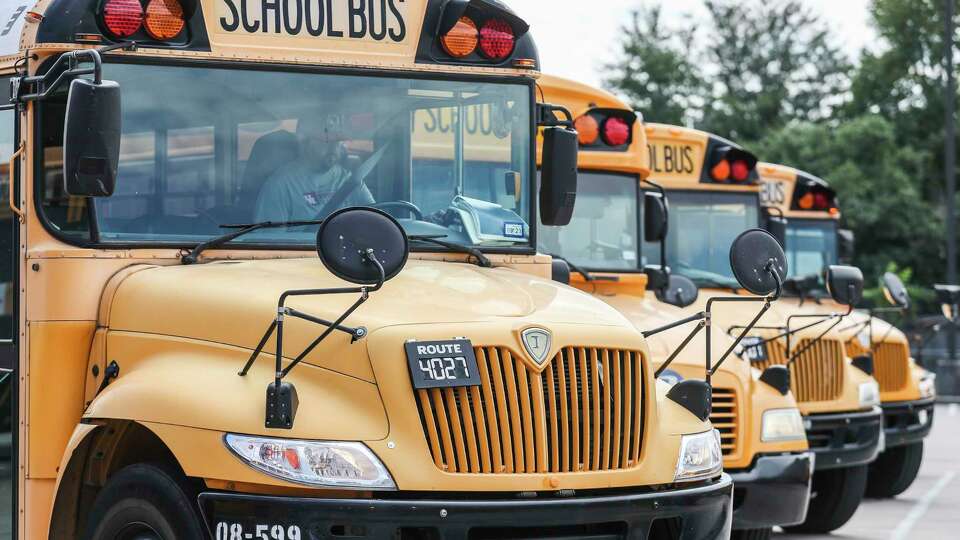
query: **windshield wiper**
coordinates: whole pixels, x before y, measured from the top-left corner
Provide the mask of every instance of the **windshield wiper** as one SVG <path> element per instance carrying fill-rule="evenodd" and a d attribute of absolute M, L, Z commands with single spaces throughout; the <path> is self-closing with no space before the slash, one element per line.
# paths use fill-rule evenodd
<path fill-rule="evenodd" d="M 594 281 L 595 279 L 589 272 L 570 262 L 567 258 L 554 254 L 549 254 L 550 257 L 560 260 L 566 263 L 570 269 L 574 272 L 579 274 L 583 277 L 585 281 L 590 282 Z"/>
<path fill-rule="evenodd" d="M 418 241 L 433 244 L 450 250 L 454 252 L 466 254 L 472 256 L 478 266 L 485 268 L 493 268 L 492 262 L 484 255 L 482 251 L 473 247 L 463 245 L 445 241 L 440 239 L 446 237 L 445 235 L 441 236 L 435 235 L 415 235 L 408 238 L 412 241 Z"/>
<path fill-rule="evenodd" d="M 269 221 L 251 224 L 229 225 L 220 225 L 220 228 L 227 229 L 237 229 L 231 232 L 211 239 L 198 245 L 190 251 L 181 256 L 181 263 L 184 265 L 191 265 L 197 263 L 202 252 L 208 249 L 221 246 L 239 237 L 261 229 L 298 227 L 303 226 L 318 225 L 322 224 L 322 220 L 310 220 L 308 221 L 297 221 L 277 222 Z"/>

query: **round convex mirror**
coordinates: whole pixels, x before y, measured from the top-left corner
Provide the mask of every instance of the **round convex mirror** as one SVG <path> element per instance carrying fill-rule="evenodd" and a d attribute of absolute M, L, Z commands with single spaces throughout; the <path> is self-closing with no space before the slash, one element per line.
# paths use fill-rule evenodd
<path fill-rule="evenodd" d="M 370 208 L 346 208 L 331 214 L 320 227 L 317 237 L 317 250 L 323 264 L 337 277 L 356 284 L 365 285 L 374 285 L 380 281 L 380 274 L 375 265 L 371 263 L 366 254 L 368 250 L 373 250 L 373 255 L 383 268 L 385 281 L 395 277 L 402 269 L 406 263 L 409 251 L 407 234 L 394 218 L 382 211 Z"/>
<path fill-rule="evenodd" d="M 696 284 L 688 278 L 680 275 L 672 274 L 669 278 L 667 286 L 661 289 L 657 289 L 655 293 L 658 300 L 667 304 L 683 308 L 692 305 L 697 299 L 699 295 L 699 290 Z"/>
<path fill-rule="evenodd" d="M 910 298 L 909 293 L 905 285 L 897 275 L 888 271 L 881 277 L 881 283 L 884 294 L 889 303 L 895 306 L 903 308 L 908 308 L 910 303 Z"/>
<path fill-rule="evenodd" d="M 774 293 L 777 289 L 778 279 L 782 283 L 788 272 L 786 257 L 780 243 L 769 233 L 761 229 L 752 229 L 744 232 L 732 243 L 730 251 L 730 263 L 734 276 L 742 287 L 753 294 L 764 296 Z M 776 277 L 773 272 L 777 273 Z"/>

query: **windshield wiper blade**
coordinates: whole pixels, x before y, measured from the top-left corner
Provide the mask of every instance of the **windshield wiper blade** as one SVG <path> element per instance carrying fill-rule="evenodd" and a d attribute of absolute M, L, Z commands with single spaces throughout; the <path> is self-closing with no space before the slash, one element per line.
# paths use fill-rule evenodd
<path fill-rule="evenodd" d="M 576 265 L 567 259 L 561 256 L 554 254 L 549 254 L 550 257 L 560 260 L 566 263 L 572 272 L 579 273 L 583 277 L 586 282 L 591 282 L 595 280 L 594 276 L 593 276 L 587 271 Z"/>
<path fill-rule="evenodd" d="M 223 225 L 219 227 L 223 229 L 236 229 L 233 231 L 211 239 L 198 245 L 190 251 L 181 256 L 181 263 L 184 265 L 191 265 L 197 263 L 202 252 L 208 249 L 221 246 L 239 237 L 261 229 L 297 227 L 303 226 L 318 225 L 322 224 L 323 220 L 311 220 L 307 221 L 297 221 L 277 222 L 269 221 L 251 224 Z"/>
<path fill-rule="evenodd" d="M 477 265 L 484 268 L 493 268 L 492 262 L 484 255 L 482 251 L 477 248 L 440 240 L 446 236 L 426 235 L 415 235 L 408 238 L 412 241 L 418 241 L 433 244 L 448 249 L 452 251 L 469 255 L 473 257 Z"/>

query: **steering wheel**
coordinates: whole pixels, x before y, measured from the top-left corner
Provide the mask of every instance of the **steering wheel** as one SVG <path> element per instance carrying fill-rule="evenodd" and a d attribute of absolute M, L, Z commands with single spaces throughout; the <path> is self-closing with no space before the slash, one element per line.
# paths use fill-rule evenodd
<path fill-rule="evenodd" d="M 386 210 L 390 208 L 398 209 L 407 211 L 418 221 L 424 221 L 424 217 L 422 211 L 414 204 L 408 201 L 397 200 L 388 202 L 376 203 L 369 206 L 377 209 Z"/>

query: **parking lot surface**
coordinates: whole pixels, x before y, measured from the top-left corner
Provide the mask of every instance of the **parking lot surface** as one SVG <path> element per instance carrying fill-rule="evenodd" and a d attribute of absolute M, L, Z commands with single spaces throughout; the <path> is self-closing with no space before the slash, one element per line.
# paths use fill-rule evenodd
<path fill-rule="evenodd" d="M 819 539 L 884 540 L 953 540 L 960 539 L 960 405 L 938 405 L 936 412 L 934 429 L 926 441 L 924 460 L 919 476 L 910 489 L 896 499 L 879 501 L 875 500 L 866 500 L 851 521 L 844 527 L 827 536 L 804 536 L 780 534 L 774 536 L 778 540 L 815 540 Z"/>

